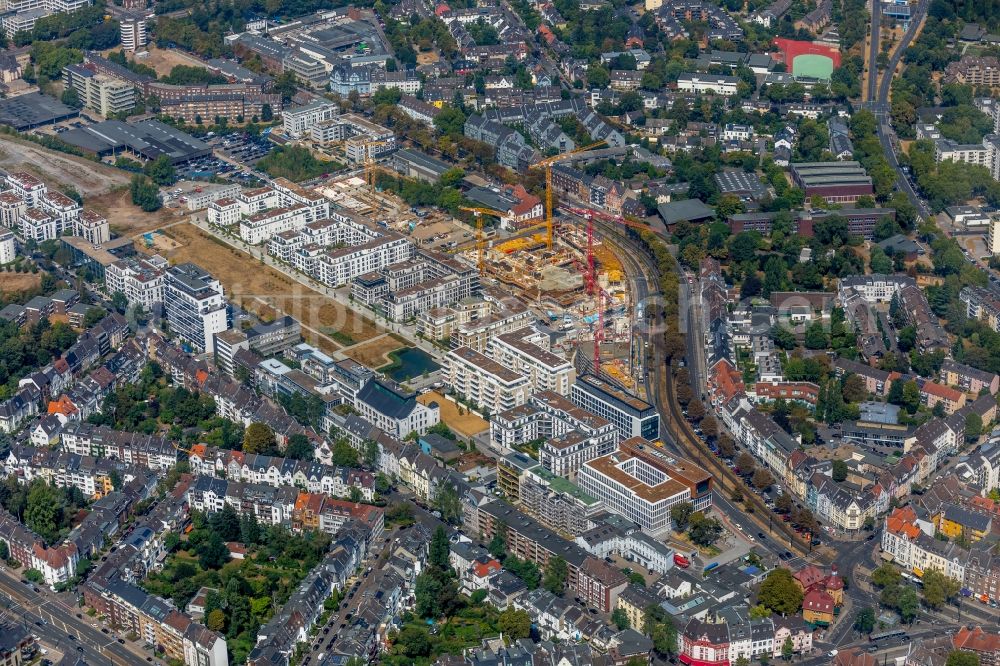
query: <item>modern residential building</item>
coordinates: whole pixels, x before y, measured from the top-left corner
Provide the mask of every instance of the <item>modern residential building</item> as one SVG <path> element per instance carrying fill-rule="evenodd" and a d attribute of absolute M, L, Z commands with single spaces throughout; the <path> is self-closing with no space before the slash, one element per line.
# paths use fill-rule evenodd
<path fill-rule="evenodd" d="M 214 335 L 231 327 L 231 311 L 221 283 L 206 271 L 192 263 L 185 263 L 168 268 L 165 273 L 163 294 L 164 312 L 171 332 L 200 353 L 214 353 Z"/>
<path fill-rule="evenodd" d="M 324 99 L 320 99 L 304 106 L 283 110 L 282 114 L 283 126 L 286 135 L 292 138 L 299 138 L 310 133 L 312 127 L 322 122 L 335 119 L 339 112 L 337 105 Z"/>
<path fill-rule="evenodd" d="M 551 391 L 563 396 L 568 396 L 575 377 L 575 369 L 569 361 L 531 341 L 532 329 L 523 329 L 499 335 L 490 342 L 488 353 L 492 358 L 508 369 L 528 377 L 533 391 Z"/>
<path fill-rule="evenodd" d="M 485 355 L 466 347 L 460 347 L 451 351 L 446 355 L 442 372 L 442 381 L 459 395 L 485 412 L 492 414 L 503 412 L 526 402 L 532 391 L 531 383 L 527 376 L 511 370 Z"/>
<path fill-rule="evenodd" d="M 168 261 L 159 255 L 144 258 L 130 257 L 114 262 L 105 268 L 105 282 L 109 293 L 121 292 L 126 298 L 130 307 L 138 305 L 148 312 L 163 301 L 164 274 L 168 266 Z"/>

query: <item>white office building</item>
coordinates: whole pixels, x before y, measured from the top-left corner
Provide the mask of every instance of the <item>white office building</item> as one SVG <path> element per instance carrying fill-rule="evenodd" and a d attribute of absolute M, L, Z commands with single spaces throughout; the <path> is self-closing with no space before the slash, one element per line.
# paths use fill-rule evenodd
<path fill-rule="evenodd" d="M 163 295 L 165 315 L 171 333 L 190 345 L 199 353 L 214 353 L 214 336 L 230 327 L 231 314 L 221 283 L 206 271 L 192 263 L 183 263 L 166 270 Z"/>
<path fill-rule="evenodd" d="M 571 390 L 571 399 L 573 403 L 585 410 L 602 417 L 615 425 L 622 439 L 637 437 L 652 441 L 659 438 L 659 415 L 652 405 L 627 392 L 623 389 L 593 375 L 588 374 L 578 377 Z"/>

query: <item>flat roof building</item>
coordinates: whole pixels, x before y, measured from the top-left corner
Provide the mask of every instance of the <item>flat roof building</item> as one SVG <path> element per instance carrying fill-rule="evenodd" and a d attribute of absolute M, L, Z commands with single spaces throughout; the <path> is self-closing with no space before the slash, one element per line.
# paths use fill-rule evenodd
<path fill-rule="evenodd" d="M 79 111 L 64 104 L 56 98 L 37 93 L 30 93 L 6 99 L 0 100 L 0 124 L 7 125 L 18 131 L 22 131 L 67 120 L 79 116 Z"/>
<path fill-rule="evenodd" d="M 62 140 L 85 151 L 104 156 L 128 152 L 143 160 L 154 160 L 164 154 L 175 164 L 186 162 L 201 157 L 211 155 L 212 150 L 209 145 L 189 134 L 156 120 L 147 120 L 136 123 L 109 120 L 103 122 L 65 132 L 59 136 Z"/>
<path fill-rule="evenodd" d="M 659 438 L 659 415 L 653 406 L 619 387 L 591 374 L 579 376 L 571 389 L 571 399 L 574 404 L 613 423 L 618 430 L 622 439 L 638 437 L 648 440 L 655 440 Z"/>
<path fill-rule="evenodd" d="M 871 178 L 860 163 L 853 161 L 797 163 L 790 165 L 792 177 L 795 184 L 803 190 L 807 199 L 817 195 L 830 203 L 855 203 L 860 196 L 872 196 L 874 192 Z"/>

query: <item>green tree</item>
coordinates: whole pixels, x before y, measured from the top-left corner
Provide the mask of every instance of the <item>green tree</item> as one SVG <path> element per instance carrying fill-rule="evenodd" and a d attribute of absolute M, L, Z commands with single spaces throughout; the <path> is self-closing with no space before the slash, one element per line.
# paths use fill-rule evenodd
<path fill-rule="evenodd" d="M 450 106 L 446 106 L 435 117 L 433 122 L 438 131 L 443 135 L 457 138 L 463 136 L 465 123 L 467 118 L 464 112 L 457 108 Z"/>
<path fill-rule="evenodd" d="M 362 447 L 363 451 L 363 458 L 367 467 L 373 469 L 377 468 L 380 457 L 380 448 L 378 442 L 374 440 L 369 439 L 364 442 Z"/>
<path fill-rule="evenodd" d="M 565 559 L 560 556 L 554 556 L 548 560 L 544 573 L 542 584 L 545 589 L 560 596 L 564 593 L 565 586 L 568 576 L 568 567 Z"/>
<path fill-rule="evenodd" d="M 758 597 L 759 602 L 774 612 L 787 616 L 797 613 L 801 608 L 803 597 L 802 591 L 788 569 L 778 568 L 771 571 L 761 585 Z"/>
<path fill-rule="evenodd" d="M 334 465 L 345 467 L 354 467 L 358 465 L 358 451 L 350 445 L 346 439 L 341 439 L 334 443 L 332 454 L 332 461 Z"/>
<path fill-rule="evenodd" d="M 691 516 L 694 511 L 693 505 L 688 502 L 683 502 L 671 507 L 670 513 L 674 525 L 674 529 L 679 532 L 683 532 L 687 530 Z"/>
<path fill-rule="evenodd" d="M 437 490 L 434 496 L 432 504 L 435 509 L 441 513 L 442 519 L 451 524 L 457 524 L 461 521 L 462 513 L 462 504 L 455 485 L 446 481 L 437 486 Z"/>
<path fill-rule="evenodd" d="M 841 482 L 845 481 L 848 475 L 849 471 L 847 464 L 843 460 L 835 459 L 832 464 L 832 477 L 834 481 Z"/>
<path fill-rule="evenodd" d="M 274 433 L 269 426 L 263 423 L 254 422 L 247 427 L 244 433 L 242 451 L 246 453 L 265 454 L 276 449 L 276 441 Z"/>
<path fill-rule="evenodd" d="M 77 109 L 82 108 L 83 104 L 76 89 L 67 85 L 64 90 L 61 96 L 61 102 L 67 106 Z"/>
<path fill-rule="evenodd" d="M 211 631 L 221 632 L 224 630 L 225 622 L 225 613 L 220 609 L 216 608 L 206 615 L 206 625 Z"/>
<path fill-rule="evenodd" d="M 946 666 L 980 666 L 980 659 L 979 655 L 973 652 L 955 650 L 949 653 L 946 663 Z"/>
<path fill-rule="evenodd" d="M 789 329 L 779 324 L 771 328 L 770 332 L 770 336 L 778 348 L 785 350 L 789 350 L 793 349 L 798 345 L 794 335 Z"/>
<path fill-rule="evenodd" d="M 419 657 L 427 657 L 431 655 L 432 645 L 428 632 L 421 627 L 407 626 L 397 636 L 396 643 L 401 646 L 404 654 L 408 657 L 414 658 Z"/>
<path fill-rule="evenodd" d="M 978 440 L 982 433 L 983 429 L 983 420 L 979 415 L 971 411 L 966 417 L 965 422 L 965 438 L 967 442 L 973 442 Z"/>
<path fill-rule="evenodd" d="M 826 349 L 829 343 L 826 330 L 822 323 L 817 320 L 812 323 L 806 328 L 804 340 L 806 348 L 814 350 Z"/>
<path fill-rule="evenodd" d="M 431 565 L 436 566 L 444 570 L 450 569 L 449 557 L 450 553 L 450 544 L 447 533 L 443 526 L 439 525 L 433 534 L 429 549 L 429 553 L 428 560 Z"/>
<path fill-rule="evenodd" d="M 876 624 L 876 616 L 874 608 L 870 606 L 866 606 L 856 613 L 853 627 L 859 632 L 867 634 L 872 632 Z"/>
<path fill-rule="evenodd" d="M 223 539 L 218 533 L 212 532 L 206 541 L 201 544 L 198 548 L 199 562 L 203 569 L 219 569 L 230 559 L 230 553 Z"/>
<path fill-rule="evenodd" d="M 899 584 L 902 578 L 898 570 L 886 563 L 881 565 L 872 572 L 871 579 L 872 584 L 880 588 Z"/>
<path fill-rule="evenodd" d="M 146 212 L 153 212 L 159 209 L 162 205 L 157 186 L 148 178 L 139 174 L 135 174 L 130 181 L 130 191 L 132 203 Z"/>
<path fill-rule="evenodd" d="M 380 495 L 386 495 L 391 489 L 391 483 L 388 477 L 381 472 L 376 475 L 375 482 L 375 491 Z"/>
<path fill-rule="evenodd" d="M 713 545 L 722 534 L 723 530 L 722 526 L 717 519 L 711 517 L 707 517 L 701 512 L 696 512 L 690 517 L 688 536 L 692 542 L 699 546 L 706 547 Z"/>
<path fill-rule="evenodd" d="M 782 657 L 785 661 L 789 661 L 792 657 L 794 653 L 794 645 L 791 636 L 786 636 L 781 648 Z"/>
<path fill-rule="evenodd" d="M 167 155 L 161 155 L 146 164 L 143 170 L 146 175 L 155 183 L 161 187 L 171 185 L 176 182 L 177 178 L 176 171 L 170 159 Z"/>
<path fill-rule="evenodd" d="M 48 543 L 54 543 L 58 538 L 60 533 L 64 503 L 64 497 L 61 490 L 42 481 L 35 481 L 31 485 L 27 495 L 27 502 L 24 517 L 25 524 Z"/>
<path fill-rule="evenodd" d="M 512 608 L 508 608 L 500 613 L 497 622 L 497 627 L 507 639 L 511 641 L 529 637 L 531 632 L 531 618 L 527 612 L 523 610 L 516 610 Z"/>
<path fill-rule="evenodd" d="M 315 454 L 315 448 L 310 440 L 304 434 L 296 433 L 289 437 L 288 443 L 284 452 L 284 457 L 298 460 L 309 461 L 313 459 Z"/>
<path fill-rule="evenodd" d="M 957 595 L 961 586 L 959 582 L 936 569 L 929 569 L 924 572 L 922 592 L 925 604 L 931 608 L 937 609 Z"/>
<path fill-rule="evenodd" d="M 226 503 L 221 510 L 211 515 L 209 523 L 214 533 L 218 534 L 224 542 L 235 541 L 241 538 L 242 533 L 240 519 L 239 515 L 231 504 Z"/>
<path fill-rule="evenodd" d="M 623 630 L 631 628 L 630 622 L 628 616 L 621 607 L 617 607 L 613 612 L 611 616 L 611 621 L 616 625 L 619 630 Z"/>
<path fill-rule="evenodd" d="M 495 533 L 488 546 L 489 552 L 500 560 L 504 560 L 506 556 L 506 547 L 507 527 L 505 523 L 501 522 L 496 525 Z"/>

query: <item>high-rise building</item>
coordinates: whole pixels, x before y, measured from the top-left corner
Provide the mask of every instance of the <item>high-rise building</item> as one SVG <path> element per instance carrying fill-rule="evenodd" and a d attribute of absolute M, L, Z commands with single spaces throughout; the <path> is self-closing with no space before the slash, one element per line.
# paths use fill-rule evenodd
<path fill-rule="evenodd" d="M 146 21 L 145 17 L 138 13 L 131 13 L 124 16 L 120 22 L 121 40 L 122 46 L 124 50 L 132 52 L 140 50 L 146 45 L 148 40 L 146 26 Z"/>
<path fill-rule="evenodd" d="M 220 282 L 203 269 L 192 263 L 185 263 L 169 268 L 165 274 L 164 291 L 164 306 L 166 319 L 172 333 L 189 344 L 200 353 L 214 353 L 215 346 L 214 335 L 231 327 L 231 312 Z"/>
<path fill-rule="evenodd" d="M 987 248 L 992 255 L 1000 255 L 1000 217 L 991 217 L 987 235 Z"/>

